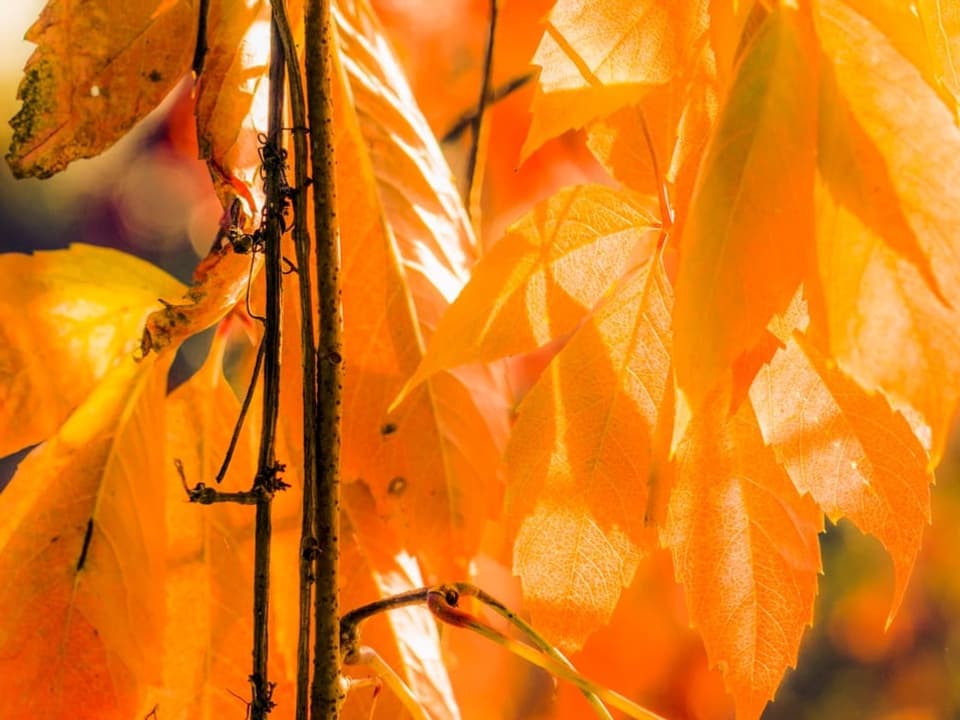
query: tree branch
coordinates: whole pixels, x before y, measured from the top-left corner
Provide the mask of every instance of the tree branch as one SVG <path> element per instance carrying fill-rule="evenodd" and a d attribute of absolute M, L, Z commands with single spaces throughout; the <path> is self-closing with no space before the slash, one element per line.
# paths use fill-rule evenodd
<path fill-rule="evenodd" d="M 336 720 L 344 696 L 340 684 L 341 656 L 340 652 L 338 576 L 340 520 L 339 516 L 340 412 L 342 388 L 342 353 L 340 291 L 340 251 L 335 210 L 333 117 L 332 91 L 334 52 L 330 0 L 307 0 L 305 8 L 305 62 L 316 245 L 316 261 L 320 334 L 317 357 L 318 377 L 316 478 L 318 490 L 315 516 L 316 546 L 314 613 L 314 672 L 311 688 L 311 720 Z"/>

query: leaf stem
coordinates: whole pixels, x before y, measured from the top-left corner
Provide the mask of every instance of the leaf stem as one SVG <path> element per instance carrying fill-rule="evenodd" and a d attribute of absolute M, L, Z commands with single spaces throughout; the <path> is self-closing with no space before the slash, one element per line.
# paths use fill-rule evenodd
<path fill-rule="evenodd" d="M 252 689 L 251 720 L 263 720 L 274 706 L 272 695 L 274 684 L 269 681 L 268 668 L 270 544 L 272 532 L 271 504 L 273 492 L 278 488 L 277 472 L 281 469 L 276 460 L 276 429 L 279 410 L 282 256 L 280 244 L 283 206 L 284 166 L 281 138 L 284 101 L 284 62 L 277 25 L 274 21 L 271 25 L 271 46 L 269 76 L 269 99 L 267 136 L 262 148 L 262 168 L 266 198 L 263 216 L 263 237 L 265 258 L 266 306 L 264 329 L 263 409 L 257 474 L 251 491 L 258 493 L 256 509 L 253 611 L 253 664 L 250 679 Z"/>
<path fill-rule="evenodd" d="M 338 575 L 340 518 L 340 410 L 342 390 L 342 325 L 340 279 L 340 249 L 335 207 L 334 150 L 332 88 L 336 48 L 334 44 L 330 0 L 307 0 L 305 4 L 305 61 L 307 107 L 310 132 L 310 149 L 316 244 L 317 302 L 319 317 L 319 342 L 317 356 L 317 411 L 315 419 L 317 438 L 316 474 L 317 494 L 315 513 L 316 550 L 314 608 L 314 671 L 311 685 L 310 716 L 313 720 L 337 720 L 343 699 L 343 692 L 340 682 L 341 661 L 339 619 Z"/>

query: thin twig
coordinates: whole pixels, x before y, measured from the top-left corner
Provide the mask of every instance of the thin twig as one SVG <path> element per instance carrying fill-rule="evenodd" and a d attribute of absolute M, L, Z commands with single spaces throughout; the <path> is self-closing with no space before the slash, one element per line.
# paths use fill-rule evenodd
<path fill-rule="evenodd" d="M 254 366 L 233 432 L 223 461 L 215 479 L 218 486 L 224 480 L 241 434 L 245 419 L 252 401 L 262 365 L 265 350 L 265 346 L 262 341 L 258 348 Z"/>
<path fill-rule="evenodd" d="M 534 79 L 535 73 L 528 73 L 512 78 L 502 85 L 492 89 L 487 95 L 487 104 L 492 104 L 498 102 Z M 472 107 L 461 115 L 442 137 L 440 142 L 447 143 L 455 141 L 468 129 L 472 127 L 477 111 L 477 107 Z"/>
<path fill-rule="evenodd" d="M 265 258 L 266 308 L 264 328 L 263 409 L 257 476 L 254 481 L 254 492 L 260 493 L 256 506 L 253 620 L 253 664 L 250 679 L 252 691 L 251 720 L 263 720 L 274 706 L 272 698 L 274 684 L 270 682 L 268 673 L 270 540 L 272 532 L 271 503 L 273 491 L 279 489 L 277 474 L 280 469 L 276 460 L 276 430 L 279 411 L 281 301 L 281 227 L 283 206 L 284 164 L 281 140 L 284 99 L 284 60 L 276 23 L 271 24 L 271 45 L 269 79 L 268 129 L 262 153 L 265 200 L 263 236 Z"/>
<path fill-rule="evenodd" d="M 208 48 L 207 37 L 207 26 L 209 11 L 210 0 L 200 0 L 198 8 L 198 26 L 194 54 L 191 66 L 195 79 L 199 78 L 202 73 Z"/>
<path fill-rule="evenodd" d="M 302 383 L 303 478 L 300 551 L 299 610 L 297 652 L 296 720 L 307 720 L 309 704 L 310 636 L 312 605 L 313 566 L 315 562 L 317 542 L 315 528 L 317 437 L 315 421 L 317 413 L 317 366 L 313 292 L 310 269 L 311 242 L 308 230 L 307 203 L 307 166 L 308 160 L 306 107 L 298 54 L 283 0 L 273 0 L 273 16 L 282 42 L 287 71 L 294 152 L 294 191 L 292 198 L 294 217 L 293 238 L 297 261 L 300 308 Z"/>
<path fill-rule="evenodd" d="M 483 168 L 481 164 L 478 168 L 478 159 L 480 155 L 484 117 L 488 96 L 491 90 L 494 46 L 498 8 L 498 0 L 489 0 L 489 16 L 480 90 L 476 113 L 471 122 L 471 143 L 466 165 L 466 190 L 467 206 L 471 219 L 478 225 Z"/>
<path fill-rule="evenodd" d="M 315 511 L 316 552 L 314 606 L 314 669 L 311 687 L 311 720 L 337 720 L 344 694 L 340 682 L 341 660 L 339 622 L 338 574 L 340 519 L 340 410 L 342 390 L 342 326 L 340 276 L 340 246 L 336 220 L 334 162 L 333 107 L 333 77 L 336 51 L 329 0 L 307 0 L 305 7 L 305 60 L 315 234 L 316 240 L 317 302 L 320 332 L 317 359 L 317 413 L 315 419 L 317 432 L 316 481 L 318 490 Z"/>

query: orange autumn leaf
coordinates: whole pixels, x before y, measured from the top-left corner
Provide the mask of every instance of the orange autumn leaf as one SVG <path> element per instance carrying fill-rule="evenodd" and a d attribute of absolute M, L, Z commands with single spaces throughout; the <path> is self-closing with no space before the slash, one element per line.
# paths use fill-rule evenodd
<path fill-rule="evenodd" d="M 769 447 L 765 446 L 749 399 L 742 402 L 735 416 L 727 417 L 728 399 L 718 393 L 691 424 L 676 452 L 676 473 L 661 539 L 672 552 L 677 579 L 685 588 L 691 622 L 701 633 L 710 663 L 720 667 L 737 709 L 737 717 L 756 720 L 775 692 L 787 667 L 795 665 L 803 630 L 812 623 L 820 560 L 818 537 L 823 525 L 822 515 L 810 498 L 801 496 Z"/>
<path fill-rule="evenodd" d="M 627 266 L 632 255 L 647 256 L 656 237 L 651 232 L 656 226 L 653 212 L 642 198 L 600 186 L 580 186 L 563 190 L 520 219 L 475 266 L 470 280 L 439 324 L 420 366 L 406 386 L 408 390 L 438 371 L 470 362 L 484 361 L 532 350 L 571 331 Z M 583 274 L 583 267 L 591 268 L 589 274 Z"/>
<path fill-rule="evenodd" d="M 14 717 L 99 719 L 105 717 L 142 717 L 152 708 L 151 688 L 160 685 L 164 618 L 163 444 L 164 420 L 155 410 L 162 407 L 168 361 L 149 359 L 136 364 L 130 356 L 109 372 L 53 437 L 30 453 L 0 497 L 0 572 L 11 581 L 0 585 L 0 609 L 5 619 L 0 632 L 0 715 Z"/>
<path fill-rule="evenodd" d="M 65 250 L 39 252 L 32 255 L 0 254 L 0 274 L 4 279 L 4 291 L 0 296 L 0 313 L 4 319 L 0 329 L 0 457 L 49 438 L 109 372 L 134 352 L 145 316 L 155 307 L 158 295 L 178 292 L 180 284 L 150 264 L 119 251 L 76 243 Z"/>
<path fill-rule="evenodd" d="M 891 619 L 900 605 L 920 547 L 923 532 L 930 519 L 929 487 L 934 477 L 927 469 L 927 456 L 905 420 L 891 409 L 881 395 L 869 395 L 827 362 L 799 333 L 760 371 L 750 391 L 763 436 L 799 490 L 810 495 L 833 522 L 846 516 L 864 532 L 874 534 L 889 552 L 894 564 L 895 585 L 890 612 Z"/>
<path fill-rule="evenodd" d="M 509 484 L 507 516 L 516 533 L 513 564 L 522 581 L 526 603 L 537 629 L 566 650 L 580 647 L 591 630 L 607 622 L 623 590 L 631 582 L 639 560 L 651 543 L 645 519 L 651 468 L 652 443 L 669 374 L 671 290 L 656 253 L 645 264 L 617 286 L 563 348 L 522 403 L 506 454 Z"/>
<path fill-rule="evenodd" d="M 687 53 L 701 41 L 707 22 L 707 3 L 703 0 L 668 2 L 661 0 L 608 0 L 602 3 L 585 3 L 579 0 L 558 0 L 546 21 L 544 34 L 532 62 L 541 67 L 537 90 L 531 109 L 533 119 L 521 156 L 526 157 L 547 140 L 571 128 L 579 128 L 588 122 L 639 100 L 652 88 L 670 82 Z"/>
<path fill-rule="evenodd" d="M 702 162 L 683 232 L 674 317 L 676 379 L 682 404 L 696 411 L 707 395 L 730 371 L 735 360 L 759 341 L 772 315 L 785 309 L 808 266 L 813 236 L 813 176 L 816 153 L 816 51 L 808 16 L 780 4 L 763 23 L 742 58 Z"/>
<path fill-rule="evenodd" d="M 840 2 L 822 2 L 818 25 L 825 51 L 822 96 L 826 101 L 822 110 L 817 189 L 817 273 L 808 284 L 813 334 L 845 371 L 867 390 L 881 389 L 897 409 L 919 413 L 926 428 L 924 442 L 934 461 L 939 460 L 960 393 L 958 378 L 957 284 L 960 279 L 960 267 L 955 246 L 955 229 L 960 221 L 960 133 L 950 112 L 920 74 L 871 23 Z M 854 53 L 850 49 L 868 43 L 872 53 Z M 900 101 L 906 91 L 912 99 L 907 105 Z"/>
<path fill-rule="evenodd" d="M 18 94 L 24 105 L 12 121 L 14 136 L 7 159 L 16 177 L 47 177 L 64 169 L 73 160 L 97 155 L 112 145 L 161 102 L 188 70 L 194 47 L 192 41 L 169 42 L 170 38 L 195 38 L 197 17 L 192 1 L 116 3 L 105 0 L 92 0 L 82 4 L 82 11 L 66 0 L 51 0 L 25 37 L 38 45 L 27 64 Z"/>
<path fill-rule="evenodd" d="M 498 458 L 505 430 L 504 393 L 494 372 L 478 367 L 435 376 L 390 413 L 388 406 L 423 357 L 423 338 L 431 333 L 448 301 L 458 292 L 465 279 L 467 260 L 475 257 L 475 242 L 448 170 L 366 3 L 355 3 L 337 13 L 339 34 L 344 44 L 343 62 L 353 101 L 341 81 L 335 81 L 336 99 L 338 212 L 343 240 L 343 277 L 356 279 L 343 287 L 345 373 L 342 470 L 345 480 L 366 482 L 381 513 L 399 535 L 407 552 L 416 553 L 429 572 L 448 578 L 461 575 L 480 538 L 486 519 L 496 511 L 502 491 Z"/>

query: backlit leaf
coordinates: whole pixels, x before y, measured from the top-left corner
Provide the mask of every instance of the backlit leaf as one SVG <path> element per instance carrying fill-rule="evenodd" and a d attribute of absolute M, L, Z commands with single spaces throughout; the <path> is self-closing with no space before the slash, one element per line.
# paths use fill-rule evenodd
<path fill-rule="evenodd" d="M 624 587 L 630 584 L 639 559 L 650 543 L 645 520 L 655 430 L 669 374 L 671 290 L 657 255 L 615 289 L 602 305 L 572 337 L 525 399 L 506 454 L 509 481 L 508 516 L 517 533 L 514 549 L 514 572 L 521 576 L 526 604 L 538 629 L 565 648 L 578 648 L 593 629 L 608 621 Z"/>
<path fill-rule="evenodd" d="M 362 480 L 369 486 L 380 514 L 388 518 L 408 552 L 417 554 L 430 572 L 445 577 L 459 576 L 478 542 L 486 520 L 500 503 L 499 451 L 505 432 L 505 397 L 493 372 L 476 368 L 434 377 L 388 415 L 387 407 L 421 360 L 423 341 L 466 278 L 466 263 L 475 255 L 475 242 L 446 166 L 366 3 L 343 4 L 336 18 L 348 57 L 344 62 L 357 111 L 354 115 L 346 88 L 336 81 L 338 214 L 343 242 L 345 383 L 342 470 L 346 480 Z"/>
<path fill-rule="evenodd" d="M 925 440 L 935 461 L 940 457 L 950 420 L 960 397 L 957 317 L 954 309 L 959 302 L 960 262 L 954 240 L 960 221 L 960 133 L 951 114 L 915 68 L 901 56 L 875 27 L 840 2 L 823 2 L 818 25 L 828 59 L 824 64 L 818 164 L 822 181 L 817 184 L 818 273 L 808 284 L 813 331 L 841 367 L 865 388 L 884 390 L 895 408 L 918 411 L 927 427 Z M 849 48 L 870 45 L 870 53 L 853 53 Z M 902 102 L 905 92 L 912 102 Z"/>
<path fill-rule="evenodd" d="M 15 131 L 7 160 L 16 176 L 47 177 L 64 169 L 72 160 L 95 156 L 115 143 L 137 122 L 158 105 L 189 69 L 197 24 L 196 4 L 189 0 L 118 3 L 107 0 L 51 0 L 25 37 L 39 46 L 26 64 L 18 95 L 24 105 L 11 122 Z"/>
<path fill-rule="evenodd" d="M 650 232 L 656 225 L 652 209 L 629 193 L 598 186 L 581 186 L 567 189 L 540 204 L 510 228 L 506 235 L 475 266 L 470 280 L 438 325 L 423 361 L 406 387 L 411 388 L 437 371 L 470 362 L 487 361 L 536 348 L 571 331 L 617 277 L 623 273 L 632 255 L 647 256 L 657 237 Z"/>
<path fill-rule="evenodd" d="M 611 0 L 601 3 L 578 0 L 558 0 L 547 20 L 543 37 L 532 62 L 541 67 L 537 92 L 532 105 L 533 120 L 522 154 L 524 158 L 549 139 L 571 128 L 579 128 L 588 122 L 641 99 L 651 88 L 671 80 L 688 52 L 702 40 L 707 20 L 705 0 L 683 0 L 676 2 L 661 0 Z"/>
<path fill-rule="evenodd" d="M 94 388 L 96 384 L 134 352 L 140 326 L 160 295 L 177 292 L 180 285 L 165 273 L 142 260 L 112 249 L 76 244 L 64 250 L 38 252 L 32 255 L 10 253 L 0 255 L 0 273 L 5 287 L 0 296 L 0 412 L 0 458 L 51 436 Z"/>
<path fill-rule="evenodd" d="M 164 620 L 163 411 L 167 361 L 148 359 L 137 364 L 129 356 L 110 372 L 53 437 L 30 453 L 0 497 L 0 571 L 7 580 L 0 588 L 0 716 L 9 717 L 97 719 L 107 717 L 143 717 L 152 706 L 148 688 L 160 684 Z"/>
<path fill-rule="evenodd" d="M 710 662 L 720 667 L 737 708 L 737 717 L 755 720 L 773 695 L 787 667 L 794 665 L 804 628 L 812 622 L 820 560 L 817 534 L 822 528 L 822 515 L 811 499 L 800 495 L 763 440 L 750 401 L 742 402 L 736 415 L 728 417 L 728 399 L 718 393 L 688 428 L 685 438 L 676 451 L 676 478 L 669 503 L 663 541 L 672 551 L 676 576 L 685 589 L 691 621 L 701 632 Z"/>
<path fill-rule="evenodd" d="M 736 358 L 757 343 L 772 315 L 786 308 L 808 265 L 813 236 L 812 189 L 816 141 L 816 54 L 808 18 L 780 3 L 767 18 L 743 56 L 702 163 L 681 242 L 681 257 L 676 285 L 675 334 L 675 359 L 678 390 L 693 411 L 731 369 Z"/>
<path fill-rule="evenodd" d="M 905 420 L 892 410 L 881 395 L 869 395 L 835 368 L 828 366 L 821 355 L 799 334 L 774 356 L 769 365 L 761 369 L 750 392 L 764 438 L 801 493 L 809 493 L 833 522 L 846 516 L 864 532 L 874 534 L 890 553 L 896 578 L 890 618 L 900 605 L 930 517 L 929 487 L 934 477 L 927 469 L 927 456 Z"/>

